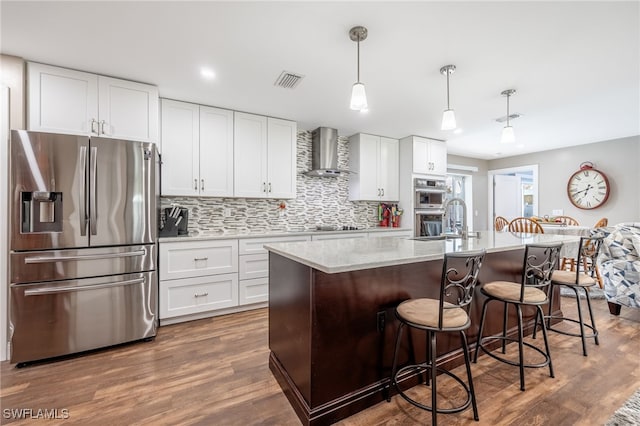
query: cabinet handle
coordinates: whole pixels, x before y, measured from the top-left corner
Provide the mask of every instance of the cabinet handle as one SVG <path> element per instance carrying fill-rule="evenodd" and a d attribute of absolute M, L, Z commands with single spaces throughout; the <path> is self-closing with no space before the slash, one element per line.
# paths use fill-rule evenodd
<path fill-rule="evenodd" d="M 195 293 L 194 296 L 195 298 L 204 297 L 208 296 L 208 292 L 204 292 L 199 294 L 197 293 Z"/>
<path fill-rule="evenodd" d="M 197 190 L 198 188 L 197 183 L 197 179 L 194 179 L 194 190 Z"/>
<path fill-rule="evenodd" d="M 382 188 L 381 191 L 381 195 L 384 196 L 384 188 Z"/>
<path fill-rule="evenodd" d="M 268 186 L 268 192 L 271 193 L 272 191 L 271 187 L 271 183 L 269 181 Z"/>
<path fill-rule="evenodd" d="M 100 133 L 104 135 L 106 134 L 105 131 L 105 124 L 106 124 L 105 120 L 102 120 L 100 123 Z"/>
<path fill-rule="evenodd" d="M 201 189 L 203 192 L 205 188 L 204 185 L 204 179 L 201 179 Z"/>
<path fill-rule="evenodd" d="M 266 194 L 266 184 L 264 181 L 262 184 L 262 192 L 265 192 Z"/>
<path fill-rule="evenodd" d="M 200 258 L 194 258 L 194 261 L 204 261 L 208 260 L 208 257 L 204 257 Z"/>
<path fill-rule="evenodd" d="M 95 134 L 99 134 L 97 130 L 95 130 L 95 126 L 93 125 L 97 124 L 97 122 L 95 118 L 92 118 L 90 123 L 91 129 L 90 127 L 90 132 Z"/>

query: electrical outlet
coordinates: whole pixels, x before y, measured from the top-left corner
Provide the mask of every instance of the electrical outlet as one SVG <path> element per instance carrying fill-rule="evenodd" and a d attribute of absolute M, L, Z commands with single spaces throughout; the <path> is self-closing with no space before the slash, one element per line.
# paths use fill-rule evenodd
<path fill-rule="evenodd" d="M 384 332 L 385 327 L 386 323 L 386 313 L 385 311 L 381 311 L 377 313 L 377 328 L 378 332 Z"/>
<path fill-rule="evenodd" d="M 229 208 L 224 208 L 223 213 L 223 217 L 231 217 L 231 209 Z"/>

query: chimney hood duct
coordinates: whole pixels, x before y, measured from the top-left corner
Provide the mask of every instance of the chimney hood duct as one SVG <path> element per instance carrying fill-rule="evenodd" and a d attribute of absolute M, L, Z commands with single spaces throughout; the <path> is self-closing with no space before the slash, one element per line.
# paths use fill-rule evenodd
<path fill-rule="evenodd" d="M 312 131 L 312 170 L 305 173 L 307 176 L 326 177 L 336 177 L 343 173 L 348 173 L 348 171 L 338 169 L 338 134 L 336 129 L 325 127 L 320 127 Z"/>

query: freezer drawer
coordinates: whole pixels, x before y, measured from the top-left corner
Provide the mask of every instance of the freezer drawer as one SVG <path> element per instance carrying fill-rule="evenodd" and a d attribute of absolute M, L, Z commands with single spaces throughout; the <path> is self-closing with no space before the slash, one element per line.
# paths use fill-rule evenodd
<path fill-rule="evenodd" d="M 87 279 L 15 285 L 10 286 L 11 297 L 10 328 L 11 334 L 11 363 L 32 361 L 94 349 L 155 336 L 157 327 L 157 274 L 153 271 L 149 272 Z"/>
<path fill-rule="evenodd" d="M 24 252 L 11 252 L 11 284 L 16 284 L 75 279 L 149 271 L 156 269 L 156 244 L 140 245 L 104 248 L 92 248 L 61 250 L 48 250 Z"/>

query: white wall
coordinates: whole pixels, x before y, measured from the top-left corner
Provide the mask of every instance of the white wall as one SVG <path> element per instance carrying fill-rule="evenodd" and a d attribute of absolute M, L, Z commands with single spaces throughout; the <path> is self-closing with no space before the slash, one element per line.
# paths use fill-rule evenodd
<path fill-rule="evenodd" d="M 640 136 L 625 138 L 511 157 L 489 161 L 489 168 L 493 170 L 531 164 L 539 164 L 539 215 L 551 214 L 552 209 L 563 209 L 565 215 L 572 216 L 582 224 L 587 225 L 595 224 L 601 217 L 607 217 L 610 224 L 631 221 L 640 221 Z M 595 168 L 605 173 L 609 180 L 611 188 L 609 199 L 602 207 L 591 210 L 578 209 L 571 204 L 567 195 L 567 181 L 572 174 L 579 169 L 581 162 L 591 161 Z"/>

